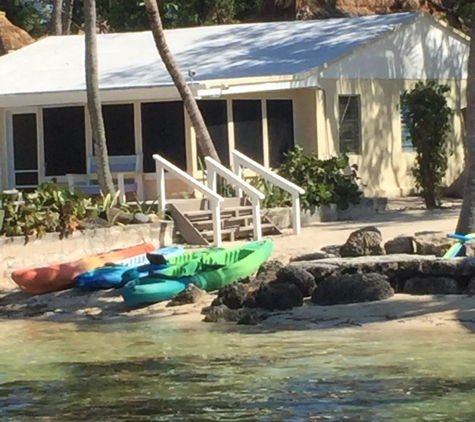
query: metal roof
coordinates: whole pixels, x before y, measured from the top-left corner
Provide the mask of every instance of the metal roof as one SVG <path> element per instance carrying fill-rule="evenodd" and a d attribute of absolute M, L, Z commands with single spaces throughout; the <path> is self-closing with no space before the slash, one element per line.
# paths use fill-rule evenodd
<path fill-rule="evenodd" d="M 338 58 L 396 28 L 416 18 L 419 13 L 396 14 L 322 20 L 262 23 L 212 26 L 167 30 L 166 35 L 170 48 L 188 80 L 188 69 L 196 70 L 195 82 L 212 80 L 301 74 Z M 48 37 L 0 59 L 0 95 L 85 91 L 84 50 L 84 35 Z M 152 34 L 148 32 L 122 33 L 98 35 L 100 89 L 118 89 L 169 86 L 172 82 L 156 50 Z"/>

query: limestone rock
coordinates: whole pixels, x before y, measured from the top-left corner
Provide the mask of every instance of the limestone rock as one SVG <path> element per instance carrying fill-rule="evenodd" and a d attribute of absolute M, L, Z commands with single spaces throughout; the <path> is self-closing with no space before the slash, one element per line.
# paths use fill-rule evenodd
<path fill-rule="evenodd" d="M 438 257 L 443 256 L 448 249 L 454 244 L 454 240 L 447 238 L 446 234 L 445 232 L 429 231 L 419 232 L 415 233 L 414 238 L 416 246 L 416 253 L 419 255 L 434 255 Z"/>
<path fill-rule="evenodd" d="M 415 277 L 406 281 L 404 288 L 404 293 L 415 295 L 426 295 L 449 294 L 455 294 L 459 293 L 459 290 L 457 282 L 454 279 L 446 277 Z"/>
<path fill-rule="evenodd" d="M 240 282 L 236 282 L 225 286 L 218 290 L 218 294 L 210 306 L 217 306 L 224 305 L 231 309 L 237 309 L 242 308 L 245 302 L 248 295 L 247 285 Z"/>
<path fill-rule="evenodd" d="M 384 254 L 382 246 L 382 239 L 381 232 L 376 227 L 368 226 L 351 233 L 345 244 L 340 249 L 340 257 L 352 257 L 372 255 L 380 255 Z"/>
<path fill-rule="evenodd" d="M 262 285 L 260 289 L 249 296 L 245 306 L 250 307 L 255 307 L 273 311 L 274 310 L 288 310 L 298 306 L 303 306 L 303 296 L 300 290 L 296 286 L 295 284 L 285 283 L 270 284 Z"/>
<path fill-rule="evenodd" d="M 332 276 L 320 282 L 312 297 L 312 303 L 319 305 L 329 305 L 344 304 L 383 300 L 394 295 L 394 291 L 390 284 L 387 276 L 377 273 L 371 273 L 369 274 L 345 274 Z"/>
<path fill-rule="evenodd" d="M 189 283 L 185 290 L 179 293 L 173 297 L 171 301 L 166 306 L 179 306 L 187 304 L 198 303 L 202 301 L 208 294 L 204 291 L 200 289 L 193 284 Z"/>
<path fill-rule="evenodd" d="M 308 297 L 312 295 L 317 286 L 314 276 L 305 270 L 295 266 L 290 265 L 279 270 L 276 275 L 276 279 L 272 284 L 279 283 L 287 283 L 294 284 L 300 291 L 304 297 Z"/>
<path fill-rule="evenodd" d="M 415 254 L 415 249 L 414 238 L 410 236 L 399 236 L 385 243 L 384 247 L 386 254 Z"/>
<path fill-rule="evenodd" d="M 135 213 L 133 217 L 133 223 L 138 224 L 145 224 L 150 222 L 148 215 L 138 212 L 140 213 Z"/>
<path fill-rule="evenodd" d="M 281 261 L 277 260 L 271 260 L 263 263 L 258 270 L 256 274 L 256 278 L 265 276 L 268 277 L 275 277 L 275 275 L 280 269 L 284 267 L 284 265 Z"/>
<path fill-rule="evenodd" d="M 250 313 L 246 313 L 242 318 L 237 321 L 237 325 L 257 325 L 258 323 L 258 319 L 255 314 Z"/>
<path fill-rule="evenodd" d="M 467 289 L 466 293 L 470 295 L 474 295 L 475 293 L 475 277 L 472 277 L 468 283 Z"/>
<path fill-rule="evenodd" d="M 336 257 L 336 255 L 321 251 L 317 251 L 317 252 L 302 254 L 291 257 L 290 262 L 310 261 L 324 259 L 332 258 Z"/>
<path fill-rule="evenodd" d="M 162 221 L 164 221 L 157 215 L 152 213 L 147 215 L 148 218 L 150 223 L 158 223 Z"/>
<path fill-rule="evenodd" d="M 131 224 L 135 217 L 131 214 L 123 211 L 117 208 L 111 207 L 106 212 L 107 221 L 114 224 L 118 223 L 125 224 Z"/>
<path fill-rule="evenodd" d="M 205 322 L 215 322 L 213 323 L 222 322 L 236 322 L 240 320 L 243 315 L 242 310 L 233 310 L 224 305 L 218 306 L 213 306 L 202 309 L 202 313 L 206 315 L 203 320 Z"/>

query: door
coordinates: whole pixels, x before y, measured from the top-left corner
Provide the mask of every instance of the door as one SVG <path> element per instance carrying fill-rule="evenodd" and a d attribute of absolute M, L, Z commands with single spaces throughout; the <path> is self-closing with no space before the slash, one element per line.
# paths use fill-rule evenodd
<path fill-rule="evenodd" d="M 30 112 L 26 113 L 11 113 L 11 133 L 13 160 L 13 164 L 10 169 L 10 174 L 11 184 L 18 189 L 23 189 L 34 188 L 38 185 L 40 177 L 39 170 L 38 137 L 38 117 L 36 112 Z"/>

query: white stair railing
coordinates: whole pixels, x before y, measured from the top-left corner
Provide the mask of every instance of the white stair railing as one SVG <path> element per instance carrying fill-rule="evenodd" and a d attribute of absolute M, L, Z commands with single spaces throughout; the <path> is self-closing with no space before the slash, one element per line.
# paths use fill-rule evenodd
<path fill-rule="evenodd" d="M 218 174 L 237 187 L 242 197 L 242 190 L 251 198 L 253 216 L 254 239 L 259 240 L 262 238 L 261 214 L 260 207 L 260 200 L 265 199 L 265 195 L 260 191 L 248 183 L 228 169 L 210 157 L 206 157 L 205 159 L 207 171 L 207 182 L 208 186 L 213 192 L 217 192 L 217 176 Z"/>
<path fill-rule="evenodd" d="M 157 154 L 152 155 L 156 165 L 156 170 L 157 192 L 159 196 L 159 206 L 162 211 L 165 210 L 166 203 L 165 178 L 165 170 L 169 171 L 169 172 L 206 196 L 209 200 L 212 213 L 213 224 L 214 244 L 219 247 L 222 245 L 221 220 L 220 203 L 225 199 L 215 192 L 195 179 L 187 173 L 180 169 L 164 158 Z"/>
<path fill-rule="evenodd" d="M 251 170 L 282 189 L 288 192 L 292 195 L 293 209 L 293 232 L 297 235 L 301 233 L 300 212 L 300 195 L 304 194 L 305 190 L 251 159 L 237 150 L 232 150 L 233 160 L 233 169 L 237 177 L 242 178 L 242 168 L 245 167 Z M 239 188 L 237 193 L 239 197 L 242 197 L 242 192 Z"/>

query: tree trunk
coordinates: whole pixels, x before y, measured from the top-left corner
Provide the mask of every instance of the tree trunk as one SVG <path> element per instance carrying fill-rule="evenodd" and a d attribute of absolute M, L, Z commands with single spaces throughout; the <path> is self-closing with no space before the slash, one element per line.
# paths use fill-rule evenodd
<path fill-rule="evenodd" d="M 51 17 L 50 34 L 51 35 L 62 35 L 62 0 L 53 0 L 52 4 L 53 8 Z"/>
<path fill-rule="evenodd" d="M 465 154 L 465 169 L 466 177 L 462 207 L 456 230 L 457 233 L 464 234 L 475 232 L 475 24 L 471 31 L 471 38 L 467 80 L 467 100 L 466 123 L 466 133 L 464 138 Z"/>
<path fill-rule="evenodd" d="M 110 171 L 106 140 L 105 129 L 102 113 L 99 91 L 97 45 L 96 22 L 96 4 L 95 0 L 84 0 L 84 6 L 85 28 L 85 59 L 86 73 L 87 101 L 93 137 L 94 153 L 96 157 L 98 180 L 101 190 L 104 195 L 110 194 L 115 196 L 115 189 Z"/>
<path fill-rule="evenodd" d="M 65 0 L 65 4 L 64 11 L 62 18 L 62 34 L 65 35 L 69 35 L 70 33 L 72 19 L 72 15 L 74 6 L 74 0 Z"/>
<path fill-rule="evenodd" d="M 145 5 L 150 22 L 156 46 L 160 56 L 182 98 L 185 108 L 189 116 L 196 133 L 197 142 L 203 156 L 209 156 L 219 162 L 220 160 L 203 118 L 194 97 L 192 92 L 180 70 L 167 44 L 159 11 L 156 0 L 145 0 Z"/>

